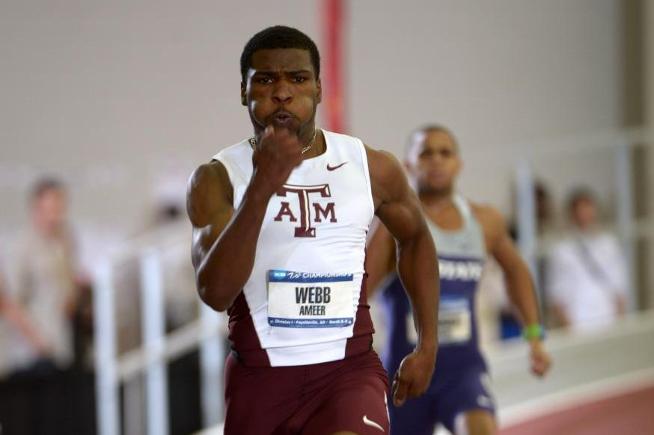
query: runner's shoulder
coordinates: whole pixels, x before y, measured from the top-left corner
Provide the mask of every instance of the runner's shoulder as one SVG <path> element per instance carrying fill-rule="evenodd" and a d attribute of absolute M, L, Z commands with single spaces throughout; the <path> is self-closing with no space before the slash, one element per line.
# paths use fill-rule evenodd
<path fill-rule="evenodd" d="M 469 202 L 473 213 L 484 229 L 490 231 L 506 231 L 507 226 L 505 218 L 498 209 L 490 205 L 483 203 L 479 203 Z"/>
<path fill-rule="evenodd" d="M 187 209 L 189 216 L 194 224 L 203 222 L 209 216 L 210 216 L 220 208 L 232 203 L 233 191 L 226 168 L 222 163 L 216 160 L 213 160 L 201 165 L 193 171 L 189 179 L 187 190 Z"/>

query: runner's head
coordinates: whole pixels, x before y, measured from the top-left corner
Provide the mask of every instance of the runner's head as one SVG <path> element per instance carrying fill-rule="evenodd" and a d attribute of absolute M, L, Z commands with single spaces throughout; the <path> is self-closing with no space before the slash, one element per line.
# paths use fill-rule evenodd
<path fill-rule="evenodd" d="M 307 35 L 296 29 L 284 26 L 275 26 L 264 29 L 253 36 L 244 47 L 241 57 L 241 101 L 247 108 L 256 133 L 260 132 L 268 125 L 287 128 L 303 136 L 313 134 L 317 103 L 321 102 L 320 57 L 316 45 Z"/>
<path fill-rule="evenodd" d="M 459 153 L 459 148 L 455 138 L 447 128 L 439 125 L 428 125 L 414 131 L 409 138 L 406 155 L 406 166 L 415 183 L 418 192 L 423 194 L 447 192 L 452 190 L 456 178 L 461 169 L 462 163 Z"/>

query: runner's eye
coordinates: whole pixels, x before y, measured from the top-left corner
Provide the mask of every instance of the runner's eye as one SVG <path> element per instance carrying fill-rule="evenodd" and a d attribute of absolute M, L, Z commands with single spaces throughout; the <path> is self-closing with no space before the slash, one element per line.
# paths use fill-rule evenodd
<path fill-rule="evenodd" d="M 271 84 L 273 81 L 272 77 L 268 76 L 261 76 L 257 78 L 256 79 L 255 81 L 260 84 Z"/>

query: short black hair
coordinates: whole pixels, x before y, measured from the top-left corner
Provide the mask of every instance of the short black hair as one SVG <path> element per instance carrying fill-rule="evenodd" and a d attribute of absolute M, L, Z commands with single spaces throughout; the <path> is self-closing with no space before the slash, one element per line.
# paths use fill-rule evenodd
<path fill-rule="evenodd" d="M 408 156 L 411 152 L 412 148 L 414 144 L 416 134 L 421 133 L 438 132 L 446 134 L 451 140 L 454 146 L 454 149 L 457 154 L 459 153 L 459 146 L 458 142 L 456 138 L 450 130 L 446 127 L 442 125 L 438 124 L 426 124 L 412 131 L 412 132 L 409 136 L 406 146 L 405 154 Z"/>
<path fill-rule="evenodd" d="M 65 187 L 64 183 L 60 179 L 53 176 L 44 176 L 36 181 L 32 186 L 30 198 L 33 200 L 38 200 L 46 193 L 53 190 L 60 191 L 64 191 Z"/>
<path fill-rule="evenodd" d="M 320 57 L 318 49 L 313 40 L 304 33 L 297 29 L 285 26 L 277 25 L 265 29 L 257 33 L 248 41 L 243 50 L 241 55 L 240 62 L 242 81 L 245 82 L 248 69 L 251 67 L 251 62 L 253 54 L 257 51 L 267 49 L 303 49 L 309 51 L 311 62 L 315 71 L 316 78 L 320 78 Z"/>

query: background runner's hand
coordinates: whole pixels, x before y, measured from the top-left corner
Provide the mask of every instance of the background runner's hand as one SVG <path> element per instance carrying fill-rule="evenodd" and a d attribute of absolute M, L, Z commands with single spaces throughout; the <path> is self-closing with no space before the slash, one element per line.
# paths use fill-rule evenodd
<path fill-rule="evenodd" d="M 436 355 L 435 351 L 422 351 L 416 350 L 403 359 L 398 370 L 395 375 L 392 386 L 393 402 L 395 406 L 402 406 L 407 398 L 414 398 L 423 394 L 429 386 L 435 366 L 435 361 Z"/>
<path fill-rule="evenodd" d="M 254 183 L 259 192 L 261 192 L 268 196 L 272 196 L 285 183 L 293 169 L 302 163 L 302 150 L 303 146 L 296 134 L 285 128 L 269 126 L 265 129 L 253 153 L 253 163 L 255 170 L 253 177 Z"/>
<path fill-rule="evenodd" d="M 543 344 L 541 340 L 531 340 L 530 343 L 530 355 L 531 371 L 537 376 L 542 377 L 546 375 L 551 365 L 551 359 L 549 355 L 545 350 Z"/>

